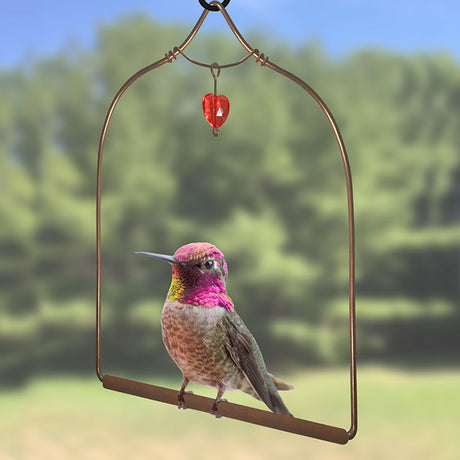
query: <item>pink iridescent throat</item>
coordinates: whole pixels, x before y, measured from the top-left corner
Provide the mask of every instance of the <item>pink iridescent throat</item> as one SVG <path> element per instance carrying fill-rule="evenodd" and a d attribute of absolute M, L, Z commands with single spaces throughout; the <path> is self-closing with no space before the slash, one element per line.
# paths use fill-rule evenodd
<path fill-rule="evenodd" d="M 225 287 L 221 280 L 207 276 L 203 276 L 191 283 L 189 279 L 185 278 L 179 273 L 179 269 L 174 265 L 171 285 L 168 294 L 168 298 L 172 301 L 176 301 L 187 304 L 206 307 L 204 308 L 213 308 L 218 306 L 223 307 L 232 312 L 234 311 L 234 306 L 231 298 L 227 295 Z M 194 286 L 186 286 L 191 284 Z"/>

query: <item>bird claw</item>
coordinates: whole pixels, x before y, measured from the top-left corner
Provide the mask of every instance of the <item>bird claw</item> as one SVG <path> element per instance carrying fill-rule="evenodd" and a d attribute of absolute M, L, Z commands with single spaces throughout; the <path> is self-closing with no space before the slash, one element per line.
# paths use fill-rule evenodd
<path fill-rule="evenodd" d="M 210 413 L 216 417 L 216 418 L 220 418 L 223 416 L 219 414 L 218 413 L 218 404 L 221 402 L 228 402 L 227 399 L 216 399 L 214 402 Z"/>
<path fill-rule="evenodd" d="M 178 409 L 183 409 L 183 410 L 187 409 L 184 398 L 184 394 L 189 394 L 193 395 L 193 392 L 191 391 L 187 391 L 185 392 L 179 392 L 178 397 Z"/>
<path fill-rule="evenodd" d="M 178 400 L 178 409 L 183 409 L 183 410 L 187 409 L 187 406 L 185 405 L 185 401 L 181 400 Z"/>

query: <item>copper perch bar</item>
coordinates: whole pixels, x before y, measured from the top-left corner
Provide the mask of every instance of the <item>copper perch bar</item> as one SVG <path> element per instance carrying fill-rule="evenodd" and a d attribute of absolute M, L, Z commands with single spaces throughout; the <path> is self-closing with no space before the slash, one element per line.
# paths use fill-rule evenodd
<path fill-rule="evenodd" d="M 238 420 L 284 431 L 306 436 L 339 444 L 346 444 L 349 439 L 348 433 L 344 429 L 287 416 L 275 414 L 267 411 L 227 402 L 221 402 L 218 406 L 219 415 Z M 178 391 L 153 385 L 109 375 L 103 375 L 103 387 L 109 389 L 136 396 L 171 404 L 177 406 L 177 399 Z M 185 394 L 187 408 L 209 413 L 215 399 L 192 394 Z"/>

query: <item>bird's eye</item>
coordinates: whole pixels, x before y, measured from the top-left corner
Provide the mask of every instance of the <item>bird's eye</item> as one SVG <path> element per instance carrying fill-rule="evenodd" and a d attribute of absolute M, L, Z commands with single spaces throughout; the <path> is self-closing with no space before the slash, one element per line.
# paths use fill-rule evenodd
<path fill-rule="evenodd" d="M 214 261 L 210 260 L 209 260 L 205 262 L 204 267 L 209 270 L 210 268 L 211 270 L 214 266 Z"/>

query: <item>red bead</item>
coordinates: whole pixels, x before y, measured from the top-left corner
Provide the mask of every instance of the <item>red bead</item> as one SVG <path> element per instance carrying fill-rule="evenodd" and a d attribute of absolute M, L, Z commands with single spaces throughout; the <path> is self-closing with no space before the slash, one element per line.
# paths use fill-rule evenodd
<path fill-rule="evenodd" d="M 214 128 L 218 128 L 223 125 L 227 118 L 229 113 L 230 106 L 229 101 L 227 97 L 223 95 L 216 96 L 210 93 L 204 96 L 202 102 L 203 109 L 204 115 L 209 124 Z"/>

